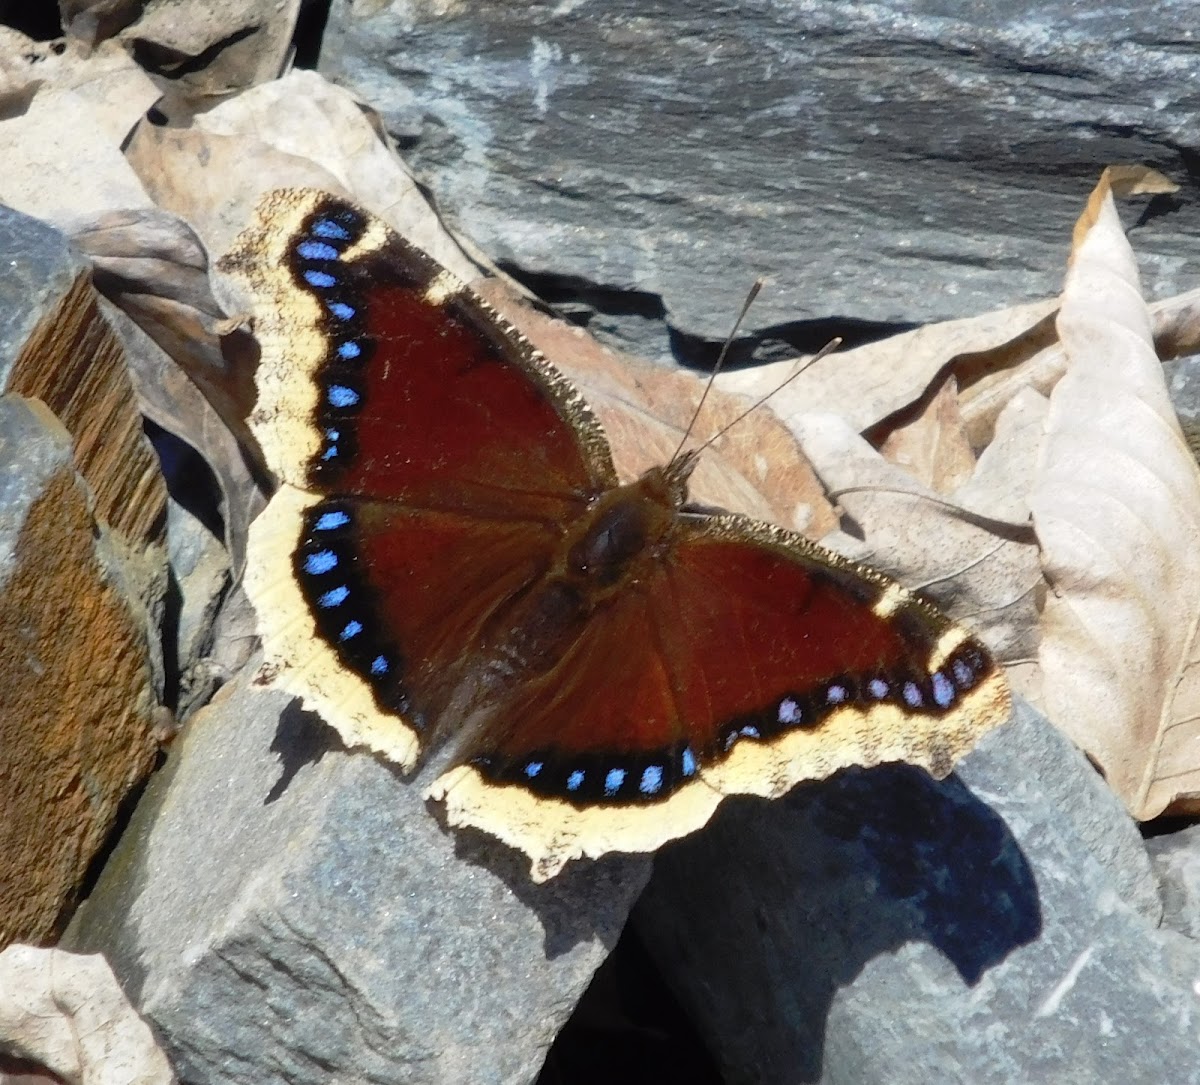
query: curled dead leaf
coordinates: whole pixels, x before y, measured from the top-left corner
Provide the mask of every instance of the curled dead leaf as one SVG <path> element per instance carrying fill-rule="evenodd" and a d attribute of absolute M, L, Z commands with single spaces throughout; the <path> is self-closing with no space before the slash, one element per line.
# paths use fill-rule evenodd
<path fill-rule="evenodd" d="M 1113 204 L 1111 176 L 1097 186 L 1078 225 L 1057 326 L 1068 369 L 1051 394 L 1041 464 L 1031 501 L 1049 593 L 1042 619 L 1041 659 L 1047 712 L 1097 763 L 1136 818 L 1147 819 L 1169 809 L 1193 808 L 1200 797 L 1200 665 L 1196 634 L 1200 613 L 1200 473 L 1188 450 L 1170 402 L 1154 345 L 1152 319 L 1140 292 L 1136 263 Z"/>

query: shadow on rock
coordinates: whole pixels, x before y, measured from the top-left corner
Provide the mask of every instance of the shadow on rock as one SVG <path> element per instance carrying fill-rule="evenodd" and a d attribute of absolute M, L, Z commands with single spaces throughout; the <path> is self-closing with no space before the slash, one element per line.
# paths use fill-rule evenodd
<path fill-rule="evenodd" d="M 633 917 L 643 941 L 725 1068 L 737 1068 L 733 1080 L 819 1080 L 822 1072 L 827 1017 L 837 991 L 854 981 L 868 963 L 915 941 L 934 945 L 968 985 L 1041 932 L 1041 913 L 1033 872 L 1004 821 L 953 776 L 941 783 L 909 765 L 848 771 L 825 783 L 801 787 L 780 801 L 739 800 L 726 803 L 705 832 L 665 848 Z M 905 1003 L 919 987 L 924 998 L 931 983 L 961 998 L 962 986 L 944 969 L 933 978 L 915 966 L 903 984 L 879 991 L 880 1015 L 906 1013 Z"/>

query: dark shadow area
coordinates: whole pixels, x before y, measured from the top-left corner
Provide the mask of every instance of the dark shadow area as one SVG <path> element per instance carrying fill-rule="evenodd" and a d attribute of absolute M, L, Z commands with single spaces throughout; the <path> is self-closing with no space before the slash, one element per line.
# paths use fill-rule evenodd
<path fill-rule="evenodd" d="M 50 41 L 62 36 L 63 32 L 58 5 L 52 0 L 0 0 L 0 24 L 10 27 L 36 41 Z"/>
<path fill-rule="evenodd" d="M 298 698 L 291 701 L 280 715 L 276 732 L 270 747 L 270 751 L 278 755 L 281 768 L 280 776 L 272 786 L 262 804 L 269 805 L 281 798 L 292 781 L 302 768 L 319 763 L 326 753 L 332 750 L 345 750 L 340 734 L 316 713 L 304 710 Z"/>
<path fill-rule="evenodd" d="M 1200 823 L 1200 817 L 1185 815 L 1173 815 L 1157 818 L 1148 822 L 1140 823 L 1138 827 L 1144 840 L 1164 836 L 1169 836 Z"/>
<path fill-rule="evenodd" d="M 594 860 L 573 860 L 556 876 L 542 883 L 532 881 L 529 858 L 520 850 L 507 845 L 488 833 L 472 827 L 449 827 L 443 804 L 429 800 L 425 807 L 444 832 L 454 837 L 455 858 L 486 869 L 501 880 L 518 900 L 537 916 L 544 932 L 543 951 L 551 961 L 586 943 L 598 940 L 611 951 L 617 945 L 617 932 L 624 923 L 624 913 L 614 928 L 613 913 L 623 899 L 630 909 L 651 875 L 653 859 L 647 854 L 610 854 Z"/>
<path fill-rule="evenodd" d="M 134 37 L 130 43 L 132 54 L 137 64 L 149 72 L 169 80 L 176 80 L 204 71 L 228 48 L 258 33 L 259 27 L 251 26 L 241 29 L 214 43 L 194 56 L 184 55 L 159 43 L 146 39 Z"/>
<path fill-rule="evenodd" d="M 598 314 L 621 316 L 635 316 L 653 320 L 662 320 L 667 314 L 660 296 L 655 293 L 602 286 L 583 277 L 567 274 L 534 272 L 512 262 L 500 261 L 498 267 L 541 299 L 549 311 L 574 324 L 586 328 Z"/>
<path fill-rule="evenodd" d="M 721 1085 L 723 1080 L 695 1028 L 668 987 L 635 932 L 627 926 L 612 953 L 599 968 L 572 1015 L 550 1049 L 536 1085 L 659 1085 L 663 1082 L 684 1081 L 691 1085 Z"/>
<path fill-rule="evenodd" d="M 1041 915 L 1032 871 L 1003 820 L 977 798 L 953 775 L 940 783 L 913 766 L 897 765 L 871 770 L 847 770 L 823 798 L 808 807 L 814 822 L 834 847 L 865 851 L 879 887 L 871 902 L 888 928 L 904 942 L 916 939 L 929 942 L 951 961 L 965 982 L 974 986 L 987 968 L 996 964 L 1014 949 L 1035 939 L 1041 931 Z M 804 803 L 802 793 L 793 801 Z"/>
<path fill-rule="evenodd" d="M 844 772 L 826 783 L 802 786 L 775 803 L 747 799 L 727 802 L 705 832 L 671 845 L 661 851 L 654 876 L 634 914 L 633 923 L 681 1005 L 724 1065 L 736 1066 L 742 1080 L 775 1079 L 784 1065 L 794 1081 L 819 1081 L 824 1067 L 826 1022 L 835 994 L 856 979 L 868 963 L 911 942 L 927 942 L 945 955 L 968 986 L 1042 930 L 1041 910 L 1032 870 L 1004 822 L 953 776 L 939 783 L 917 768 L 902 765 Z"/>
<path fill-rule="evenodd" d="M 189 512 L 217 539 L 224 538 L 224 523 L 220 508 L 221 491 L 215 476 L 204 457 L 189 444 L 149 419 L 143 419 L 143 428 L 156 453 L 168 491 L 173 500 Z"/>
<path fill-rule="evenodd" d="M 1185 206 L 1186 200 L 1178 193 L 1159 193 L 1151 196 L 1142 210 L 1137 220 L 1126 230 L 1127 234 L 1146 226 L 1158 219 L 1165 218 L 1177 213 Z"/>
<path fill-rule="evenodd" d="M 103 843 L 90 860 L 75 894 L 64 903 L 56 928 L 61 935 L 79 904 L 91 897 L 101 876 L 129 827 L 139 803 L 152 779 L 165 764 L 167 756 L 165 750 L 159 749 L 152 769 L 141 781 L 123 796 L 118 805 L 114 818 Z"/>
<path fill-rule="evenodd" d="M 293 38 L 293 45 L 295 50 L 294 67 L 306 69 L 317 69 L 324 35 L 330 12 L 330 0 L 309 0 L 301 5 Z"/>
<path fill-rule="evenodd" d="M 740 335 L 731 345 L 722 369 L 733 370 L 814 354 L 835 338 L 842 338 L 841 352 L 911 330 L 920 325 L 909 323 L 880 323 L 845 317 L 832 317 L 815 320 L 789 322 L 756 329 L 752 335 Z M 673 354 L 682 365 L 706 372 L 713 370 L 724 342 L 688 334 L 670 326 L 668 330 Z"/>

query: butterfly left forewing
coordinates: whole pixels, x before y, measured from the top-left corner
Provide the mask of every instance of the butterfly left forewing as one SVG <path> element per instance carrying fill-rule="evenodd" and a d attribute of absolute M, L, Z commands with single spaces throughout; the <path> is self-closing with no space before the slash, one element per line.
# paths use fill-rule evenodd
<path fill-rule="evenodd" d="M 615 479 L 604 434 L 577 392 L 486 304 L 446 271 L 359 207 L 325 193 L 281 189 L 265 196 L 220 268 L 241 285 L 251 302 L 260 358 L 256 374 L 258 398 L 249 423 L 281 488 L 251 530 L 245 584 L 259 618 L 267 675 L 320 711 L 350 745 L 365 745 L 410 769 L 415 764 L 438 690 L 430 675 L 447 673 L 450 654 L 469 652 L 469 630 L 478 627 L 509 592 L 521 592 L 523 571 L 545 562 L 551 525 L 575 517 Z M 441 579 L 412 573 L 439 546 Z M 396 554 L 408 574 L 395 579 Z"/>

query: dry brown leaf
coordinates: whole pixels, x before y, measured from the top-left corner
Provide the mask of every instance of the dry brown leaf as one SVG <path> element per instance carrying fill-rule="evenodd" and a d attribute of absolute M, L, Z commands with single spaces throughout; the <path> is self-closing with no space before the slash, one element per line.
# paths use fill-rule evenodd
<path fill-rule="evenodd" d="M 940 385 L 936 393 L 925 402 L 917 415 L 891 430 L 878 449 L 886 460 L 902 468 L 911 476 L 939 494 L 951 493 L 972 476 L 976 461 L 964 430 L 959 404 L 957 381 L 952 377 Z"/>
<path fill-rule="evenodd" d="M 147 1025 L 130 1005 L 102 955 L 86 956 L 23 945 L 11 945 L 0 954 L 0 1047 L 43 1065 L 72 1085 L 169 1085 L 177 1080 Z"/>
<path fill-rule="evenodd" d="M 1080 219 L 1057 326 L 1069 367 L 1051 395 L 1041 468 L 1031 501 L 1049 592 L 1042 623 L 1041 659 L 1047 713 L 1102 767 L 1111 785 L 1137 818 L 1150 818 L 1175 805 L 1191 806 L 1200 795 L 1200 671 L 1195 630 L 1200 613 L 1200 475 L 1180 432 L 1153 344 L 1151 319 L 1140 293 L 1136 263 L 1118 218 L 1106 179 L 1101 180 Z"/>

